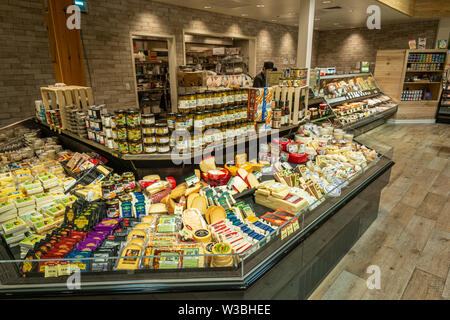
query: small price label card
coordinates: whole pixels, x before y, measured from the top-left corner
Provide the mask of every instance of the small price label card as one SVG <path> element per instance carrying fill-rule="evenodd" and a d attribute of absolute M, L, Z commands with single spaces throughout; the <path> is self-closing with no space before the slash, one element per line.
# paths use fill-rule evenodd
<path fill-rule="evenodd" d="M 199 182 L 199 177 L 198 179 L 197 175 L 193 175 L 191 176 L 186 178 L 185 180 L 187 184 L 188 187 L 189 185 L 189 187 L 194 185 Z"/>

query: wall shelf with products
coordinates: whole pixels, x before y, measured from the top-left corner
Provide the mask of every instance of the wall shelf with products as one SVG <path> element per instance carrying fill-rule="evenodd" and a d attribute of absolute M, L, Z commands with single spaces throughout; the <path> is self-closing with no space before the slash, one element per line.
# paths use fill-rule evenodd
<path fill-rule="evenodd" d="M 435 119 L 442 90 L 442 80 L 445 74 L 445 67 L 448 61 L 447 54 L 447 50 L 435 49 L 428 50 L 384 50 L 378 51 L 377 56 L 375 75 L 383 91 L 388 92 L 395 100 L 399 102 L 399 110 L 395 117 L 398 120 L 424 120 Z"/>

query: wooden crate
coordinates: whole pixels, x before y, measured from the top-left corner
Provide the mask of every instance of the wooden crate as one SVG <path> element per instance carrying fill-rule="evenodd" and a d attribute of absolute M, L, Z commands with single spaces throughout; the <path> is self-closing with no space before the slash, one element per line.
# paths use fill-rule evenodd
<path fill-rule="evenodd" d="M 284 102 L 287 100 L 289 101 L 290 113 L 291 116 L 289 124 L 297 125 L 299 122 L 305 118 L 307 114 L 307 110 L 309 94 L 309 86 L 299 87 L 286 87 L 274 86 L 274 101 L 280 101 Z M 302 105 L 300 105 L 300 100 L 303 95 L 305 99 Z"/>
<path fill-rule="evenodd" d="M 88 106 L 94 105 L 94 100 L 92 90 L 90 87 L 72 86 L 67 86 L 63 87 L 42 87 L 41 90 L 42 100 L 46 111 L 50 110 L 59 110 L 61 118 L 62 129 L 67 129 L 67 116 L 66 114 L 67 108 L 77 108 L 86 111 Z"/>

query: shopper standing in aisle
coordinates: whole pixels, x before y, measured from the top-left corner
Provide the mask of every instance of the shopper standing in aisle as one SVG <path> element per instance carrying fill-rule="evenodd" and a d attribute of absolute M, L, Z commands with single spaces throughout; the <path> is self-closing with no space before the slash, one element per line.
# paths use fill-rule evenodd
<path fill-rule="evenodd" d="M 270 71 L 274 69 L 274 63 L 272 62 L 264 62 L 264 64 L 262 72 L 257 75 L 254 80 L 253 87 L 256 88 L 262 88 L 266 87 L 266 81 L 267 71 Z"/>

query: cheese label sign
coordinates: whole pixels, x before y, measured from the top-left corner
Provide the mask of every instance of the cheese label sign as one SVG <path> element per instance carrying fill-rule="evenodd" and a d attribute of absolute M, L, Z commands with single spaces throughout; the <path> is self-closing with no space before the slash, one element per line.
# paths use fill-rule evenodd
<path fill-rule="evenodd" d="M 193 175 L 191 176 L 186 178 L 185 180 L 186 182 L 188 187 L 192 186 L 199 182 L 199 177 L 198 179 L 197 175 Z"/>

